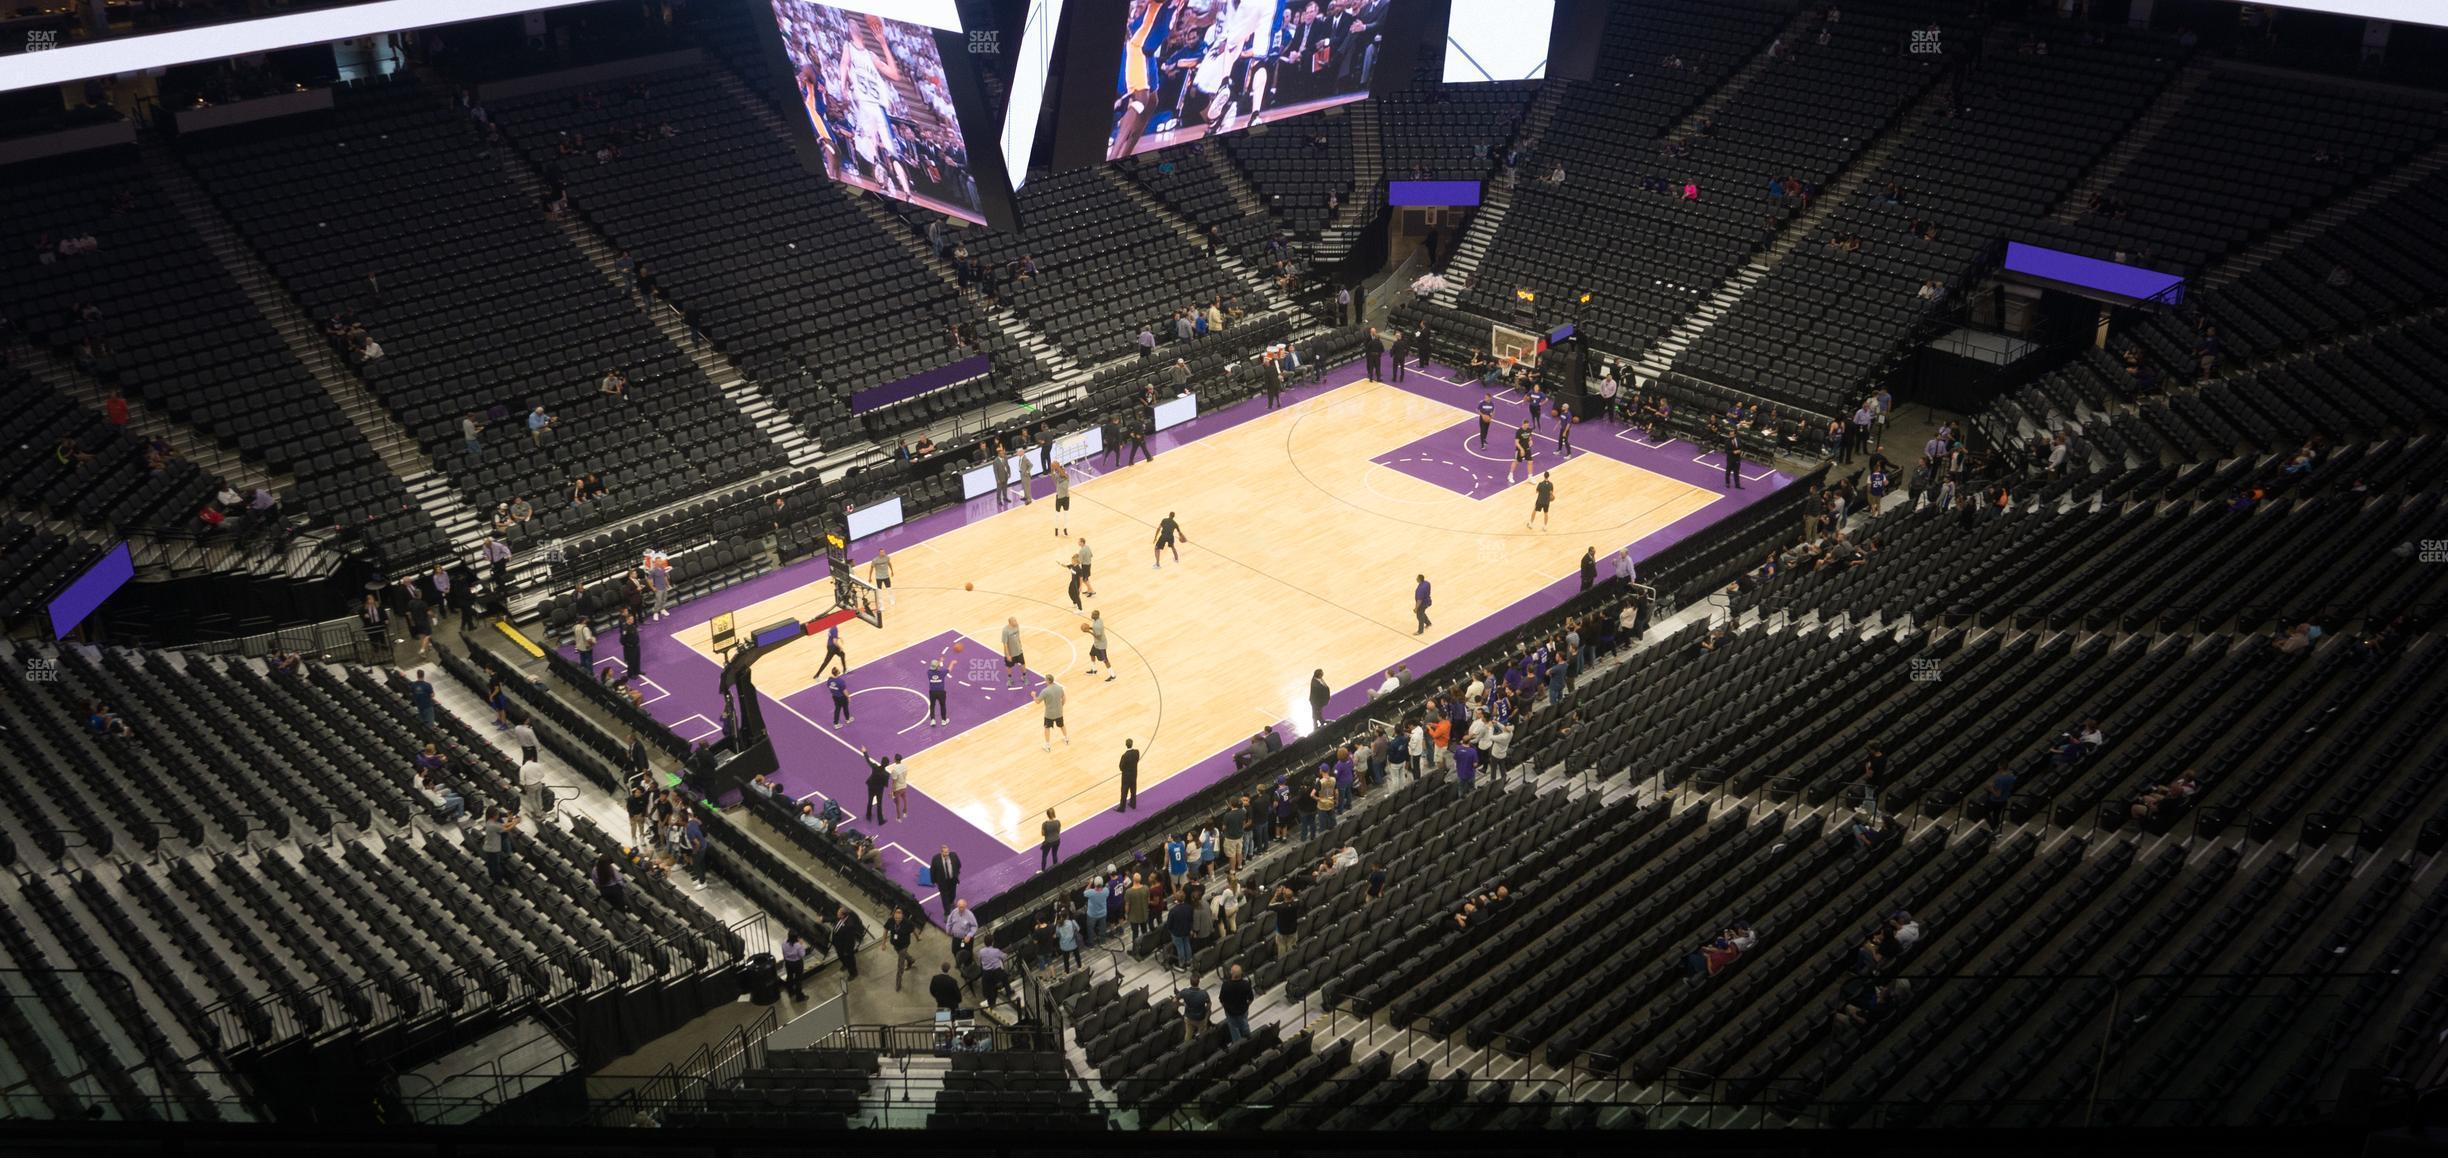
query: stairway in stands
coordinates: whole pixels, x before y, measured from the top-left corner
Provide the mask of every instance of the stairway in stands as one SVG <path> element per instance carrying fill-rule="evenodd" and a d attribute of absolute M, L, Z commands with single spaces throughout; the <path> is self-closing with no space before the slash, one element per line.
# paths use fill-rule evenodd
<path fill-rule="evenodd" d="M 2135 159 L 2155 142 L 2163 128 L 2177 116 L 2213 73 L 2208 61 L 2198 60 L 2187 65 L 2163 88 L 2150 109 L 2134 122 L 2117 146 L 2096 164 L 2080 183 L 2070 190 L 2051 217 L 2058 222 L 2076 222 L 2085 214 L 2089 198 L 2113 186 Z"/>
<path fill-rule="evenodd" d="M 610 283 L 622 289 L 626 298 L 678 349 L 687 352 L 702 372 L 721 389 L 730 403 L 753 422 L 784 455 L 793 468 L 815 466 L 825 453 L 815 437 L 711 342 L 692 335 L 677 309 L 666 303 L 650 303 L 631 290 L 628 277 L 617 267 L 618 249 L 575 213 L 564 215 L 557 225 L 580 254 Z M 507 147 L 490 150 L 503 174 L 531 204 L 544 204 L 550 191 L 538 173 Z"/>
<path fill-rule="evenodd" d="M 1952 98 L 1947 84 L 1936 82 L 1832 182 L 1810 208 L 1786 223 L 1770 248 L 1749 260 L 1653 345 L 1643 350 L 1635 362 L 1635 377 L 1643 386 L 1670 371 L 1677 358 L 1727 315 L 1791 253 L 1820 239 L 1821 226 L 1842 207 L 1858 199 L 1904 145 L 1944 114 Z"/>
<path fill-rule="evenodd" d="M 1461 295 L 1484 260 L 1509 211 L 1516 185 L 1516 176 L 1508 170 L 1492 181 L 1485 182 L 1481 201 L 1459 241 L 1444 273 L 1449 285 L 1431 297 L 1440 306 L 1458 308 Z M 1568 86 L 1552 81 L 1545 83 L 1524 114 L 1518 133 L 1506 147 L 1526 154 L 1535 148 L 1562 102 Z"/>
<path fill-rule="evenodd" d="M 1330 263 L 1345 260 L 1369 224 L 1375 220 L 1384 195 L 1380 117 L 1373 101 L 1347 107 L 1343 112 L 1349 119 L 1350 146 L 1354 164 L 1354 185 L 1352 195 L 1325 230 L 1313 253 L 1315 260 Z M 1248 204 L 1257 204 L 1255 190 L 1249 190 Z M 1248 185 L 1235 174 L 1236 183 L 1246 190 Z"/>
<path fill-rule="evenodd" d="M 2230 285 L 2271 262 L 2320 237 L 2333 228 L 2448 167 L 2448 141 L 2439 142 L 2398 167 L 2226 258 L 2195 281 L 2202 290 L 2214 290 Z"/>
<path fill-rule="evenodd" d="M 1098 171 L 1101 176 L 1155 218 L 1165 223 L 1194 246 L 1205 249 L 1209 241 L 1195 224 L 1114 167 L 1102 166 Z M 1227 249 L 1217 248 L 1208 253 L 1209 258 L 1239 280 L 1253 299 L 1264 304 L 1265 309 L 1250 311 L 1254 316 L 1288 309 L 1288 304 L 1277 291 L 1272 281 Z"/>
<path fill-rule="evenodd" d="M 141 160 L 146 170 L 198 236 L 280 334 L 293 357 L 310 372 L 457 550 L 471 550 L 481 542 L 479 519 L 454 484 L 328 344 L 275 275 L 221 214 L 201 185 L 169 152 L 167 144 L 148 132 L 139 136 Z M 412 565 L 430 561 L 394 561 Z"/>

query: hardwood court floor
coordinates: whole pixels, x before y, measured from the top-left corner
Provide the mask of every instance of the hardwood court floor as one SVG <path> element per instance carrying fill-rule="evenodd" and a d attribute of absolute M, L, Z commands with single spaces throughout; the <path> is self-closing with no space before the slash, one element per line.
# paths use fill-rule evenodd
<path fill-rule="evenodd" d="M 1143 748 L 1143 790 L 1281 720 L 1306 721 L 1309 673 L 1320 667 L 1335 690 L 1375 681 L 1426 644 L 1574 571 L 1587 547 L 1604 556 L 1718 500 L 1720 494 L 1587 452 L 1555 467 L 1554 530 L 1526 530 L 1533 485 L 1526 480 L 1481 501 L 1370 461 L 1471 415 L 1460 407 L 1363 380 L 1214 434 L 1113 474 L 1074 483 L 1070 528 L 1094 547 L 1094 599 L 1108 621 L 1119 680 L 1085 677 L 1088 642 L 1065 594 L 1072 538 L 1056 539 L 1050 500 L 1011 509 L 894 553 L 897 598 L 880 629 L 854 622 L 842 629 L 857 688 L 857 666 L 954 630 L 973 640 L 961 661 L 992 658 L 1006 616 L 1018 617 L 1031 670 L 1056 674 L 1067 688 L 1070 743 L 1041 751 L 1041 708 L 1027 702 L 910 757 L 912 786 L 1018 851 L 1033 847 L 1047 806 L 1072 823 L 1114 804 L 1118 756 L 1127 737 Z M 797 711 L 822 730 L 821 696 L 799 698 L 800 709 L 770 702 L 809 687 L 821 648 L 804 644 L 758 668 L 769 711 Z M 829 583 L 812 584 L 739 610 L 742 629 L 787 618 L 811 618 L 833 607 Z M 1151 568 L 1154 527 L 1170 510 L 1190 537 L 1179 562 Z M 1410 597 L 1418 573 L 1434 584 L 1433 629 L 1415 637 Z M 676 632 L 680 642 L 712 658 L 706 626 Z M 889 710 L 921 718 L 920 699 L 892 696 Z M 1488 454 L 1502 450 L 1509 432 L 1500 425 Z"/>

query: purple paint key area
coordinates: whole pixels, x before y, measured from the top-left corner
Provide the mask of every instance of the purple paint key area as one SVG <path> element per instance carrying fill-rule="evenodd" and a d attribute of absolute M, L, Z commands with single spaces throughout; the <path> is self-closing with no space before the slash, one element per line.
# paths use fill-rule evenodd
<path fill-rule="evenodd" d="M 911 755 L 1028 704 L 1043 678 L 1022 668 L 1013 674 L 1017 689 L 1006 685 L 1003 660 L 993 648 L 958 632 L 947 632 L 851 669 L 843 676 L 854 718 L 836 725 L 830 688 L 820 679 L 815 685 L 780 697 L 783 703 L 853 749 L 868 749 L 880 756 Z M 949 723 L 928 724 L 928 662 L 939 658 L 945 662 Z M 950 650 L 956 642 L 967 645 L 961 654 Z"/>

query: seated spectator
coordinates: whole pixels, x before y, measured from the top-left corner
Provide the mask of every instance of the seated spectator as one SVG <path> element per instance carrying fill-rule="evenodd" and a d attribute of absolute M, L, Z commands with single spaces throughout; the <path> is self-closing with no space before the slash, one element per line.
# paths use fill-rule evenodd
<path fill-rule="evenodd" d="M 1857 812 L 1846 831 L 1864 851 L 1876 851 L 1890 841 L 1894 835 L 1892 821 L 1883 815 Z"/>
<path fill-rule="evenodd" d="M 1889 1019 L 1910 997 L 1910 983 L 1902 978 L 1881 984 L 1865 986 L 1847 999 L 1836 1015 L 1835 1023 L 1838 1029 L 1867 1029 Z"/>
<path fill-rule="evenodd" d="M 518 495 L 509 503 L 508 514 L 512 523 L 524 523 L 534 519 L 534 507 L 524 495 Z"/>
<path fill-rule="evenodd" d="M 2164 812 L 2171 815 L 2184 809 L 2199 791 L 2199 782 L 2192 772 L 2188 771 L 2168 783 L 2151 787 L 2135 799 L 2129 810 L 2130 816 L 2138 820 L 2158 817 Z"/>
<path fill-rule="evenodd" d="M 1886 923 L 1881 950 L 1883 956 L 1891 959 L 1909 952 L 1916 946 L 1922 935 L 1921 925 L 1908 911 L 1899 910 L 1890 915 Z"/>
<path fill-rule="evenodd" d="M 610 369 L 601 377 L 599 384 L 600 393 L 624 400 L 629 383 L 625 375 L 619 369 Z"/>
<path fill-rule="evenodd" d="M 453 788 L 442 782 L 430 771 L 420 770 L 418 774 L 419 787 L 435 805 L 434 818 L 445 822 L 456 823 L 467 817 L 468 811 L 463 796 Z"/>
<path fill-rule="evenodd" d="M 758 773 L 752 780 L 749 785 L 750 790 L 767 797 L 773 797 L 780 792 L 781 786 L 768 775 L 764 773 Z"/>

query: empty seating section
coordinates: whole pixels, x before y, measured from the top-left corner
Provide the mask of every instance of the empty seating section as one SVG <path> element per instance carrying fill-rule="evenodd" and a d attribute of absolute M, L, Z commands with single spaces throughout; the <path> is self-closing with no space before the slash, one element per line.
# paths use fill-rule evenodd
<path fill-rule="evenodd" d="M 1516 199 L 1462 303 L 1491 316 L 1506 316 L 1516 289 L 1530 289 L 1546 303 L 1541 318 L 1579 317 L 1596 342 L 1623 351 L 1646 348 L 1770 241 L 1787 200 L 1767 195 L 1770 181 L 1790 177 L 1812 187 L 1825 186 L 1938 75 L 1929 59 L 1898 52 L 1921 9 L 1909 3 L 1850 7 L 1824 47 L 1787 29 L 1782 53 L 1736 87 L 1704 132 L 1696 122 L 1674 137 L 1676 126 L 1715 87 L 1778 33 L 1775 15 L 1734 7 L 1699 12 L 1647 6 L 1610 20 L 1610 66 L 1619 80 L 1573 87 L 1517 180 Z M 1559 162 L 1566 171 L 1561 185 L 1548 182 Z"/>
<path fill-rule="evenodd" d="M 185 1068 L 218 1069 L 209 1059 L 347 1034 L 377 1039 L 415 1027 L 517 1014 L 576 995 L 598 1002 L 713 978 L 740 955 L 740 939 L 665 880 L 636 875 L 625 904 L 608 903 L 587 881 L 597 856 L 620 853 L 617 841 L 585 820 L 536 823 L 515 842 L 504 884 L 488 885 L 474 830 L 435 819 L 405 756 L 433 738 L 449 760 L 440 777 L 476 811 L 520 801 L 510 760 L 452 715 L 421 727 L 400 674 L 308 666 L 295 673 L 267 673 L 250 662 L 18 645 L 4 656 L 13 669 L 57 659 L 59 676 L 0 702 L 0 792 L 7 800 L 0 850 L 39 849 L 54 859 L 73 847 L 77 869 L 18 884 L 1 911 L 0 948 L 15 966 L 111 971 L 144 981 L 128 996 L 104 987 L 43 1006 L 142 1044 L 86 1055 L 116 1068 L 155 1065 L 147 1095 L 176 1097 L 194 1117 L 215 1115 Z M 0 1034 L 30 1081 L 75 1075 L 75 1058 L 30 1049 L 1 1021 Z M 85 713 L 98 700 L 129 726 L 127 735 L 86 726 Z M 127 1092 L 105 1082 L 115 1114 L 135 1112 Z M 167 859 L 110 858 L 113 850 L 162 852 Z"/>
<path fill-rule="evenodd" d="M 709 65 L 643 77 L 643 100 L 621 84 L 598 90 L 563 90 L 497 101 L 486 106 L 530 164 L 567 188 L 574 211 L 650 270 L 656 287 L 699 325 L 744 372 L 829 444 L 857 440 L 859 426 L 842 427 L 853 392 L 968 357 L 948 336 L 955 325 L 968 325 L 993 358 L 997 380 L 1005 395 L 1042 377 L 1029 358 L 851 202 L 845 189 L 813 174 L 731 94 Z M 599 164 L 592 154 L 606 140 L 618 140 L 622 156 Z"/>
<path fill-rule="evenodd" d="M 103 550 L 94 544 L 56 534 L 12 519 L 0 519 L 0 624 L 17 624 L 21 618 L 40 614 L 54 594 L 101 556 Z"/>
<path fill-rule="evenodd" d="M 2122 253 L 2136 264 L 2194 275 L 2237 246 L 2312 210 L 2350 187 L 2380 174 L 2436 140 L 2442 120 L 2442 96 L 2224 66 L 2213 72 L 2109 186 L 2098 212 L 2087 204 L 2068 207 L 2083 216 L 2050 232 L 2066 246 L 2106 259 Z"/>
<path fill-rule="evenodd" d="M 296 492 L 283 498 L 330 526 L 386 520 L 388 538 L 406 549 L 439 545 L 440 535 L 354 426 L 284 346 L 282 340 L 149 176 L 132 147 L 18 166 L 0 174 L 7 201 L 11 245 L 21 257 L 35 242 L 91 235 L 99 248 L 45 262 L 11 260 L 0 274 L 0 310 L 33 345 L 167 416 L 210 435 L 273 473 L 295 475 Z"/>
<path fill-rule="evenodd" d="M 2154 382 L 2176 383 L 2209 378 L 2260 359 L 2294 352 L 2448 302 L 2448 256 L 2432 224 L 2448 211 L 2448 188 L 2420 181 L 2385 198 L 2241 277 L 2191 293 L 2181 309 L 2156 314 L 2119 339 Z"/>
<path fill-rule="evenodd" d="M 1116 165 L 1203 231 L 1214 230 L 1231 252 L 1257 256 L 1268 236 L 1279 228 L 1278 221 L 1297 229 L 1301 218 L 1279 200 L 1269 205 L 1270 215 L 1250 214 L 1241 207 L 1226 176 L 1217 167 L 1233 164 L 1216 141 L 1200 141 L 1122 160 Z M 1308 123 L 1300 120 L 1272 130 L 1271 136 L 1292 132 L 1291 126 Z M 1321 190 L 1314 199 L 1316 211 L 1322 213 L 1325 196 Z M 1313 234 L 1323 221 L 1313 219 L 1306 224 Z"/>
<path fill-rule="evenodd" d="M 510 185 L 493 156 L 440 100 L 406 83 L 344 95 L 333 119 L 274 136 L 190 145 L 186 155 L 218 203 L 313 318 L 351 312 L 385 351 L 366 371 L 368 385 L 475 505 L 529 496 L 538 518 L 517 528 L 516 547 L 598 523 L 624 509 L 669 501 L 779 465 L 779 452 L 724 395 Z M 599 472 L 616 502 L 573 505 L 567 500 L 573 478 Z M 462 449 L 461 420 L 472 412 L 492 425 L 474 462 Z M 537 406 L 559 423 L 535 445 L 526 417 Z M 625 398 L 603 393 L 599 380 L 616 369 L 629 379 Z M 380 277 L 380 298 L 369 298 L 368 274 Z"/>
<path fill-rule="evenodd" d="M 1965 65 L 1961 107 L 1926 123 L 1810 236 L 1794 239 L 1794 250 L 1675 364 L 1676 371 L 1829 414 L 1849 413 L 1860 391 L 1899 351 L 1918 323 L 1943 313 L 1951 296 L 1967 288 L 2005 240 L 2025 238 L 2098 155 L 2104 154 L 2173 70 L 2172 45 L 2137 37 L 2111 47 L 2056 45 L 2047 56 L 1996 51 Z M 1835 245 L 1843 237 L 1859 237 L 1859 250 Z"/>
<path fill-rule="evenodd" d="M 1315 241 L 1333 220 L 1336 207 L 1364 194 L 1357 189 L 1351 138 L 1352 119 L 1373 114 L 1372 108 L 1361 106 L 1322 112 L 1266 126 L 1260 131 L 1229 134 L 1219 139 L 1227 155 L 1239 165 L 1273 217 L 1293 237 Z"/>
<path fill-rule="evenodd" d="M 1035 178 L 1017 196 L 1020 231 L 971 230 L 964 237 L 971 255 L 1001 267 L 1033 257 L 1041 275 L 1002 290 L 1004 303 L 1073 357 L 1091 365 L 1131 353 L 1139 326 L 1159 328 L 1180 307 L 1246 291 L 1246 287 L 1170 225 L 1139 206 L 1113 182 L 1127 178 L 1093 168 Z"/>
<path fill-rule="evenodd" d="M 1430 83 L 1389 95 L 1378 104 L 1384 173 L 1392 180 L 1475 180 L 1490 176 L 1538 89 L 1537 82 L 1496 82 L 1443 87 Z"/>
<path fill-rule="evenodd" d="M 221 483 L 182 459 L 165 459 L 157 470 L 148 460 L 148 446 L 107 422 L 103 416 L 49 390 L 22 372 L 0 367 L 0 413 L 8 414 L 24 452 L 0 468 L 0 485 L 19 506 L 106 531 L 128 534 L 196 531 L 198 509 L 213 502 Z"/>

